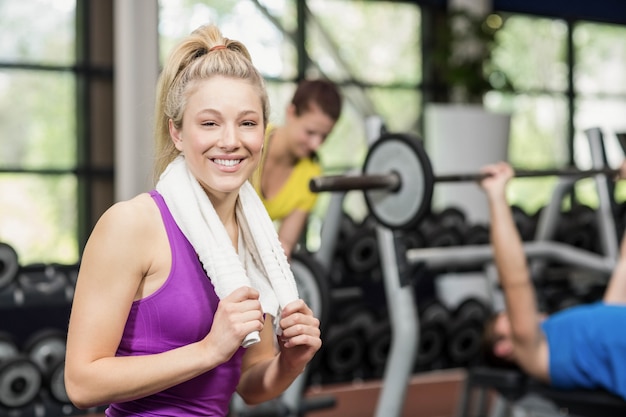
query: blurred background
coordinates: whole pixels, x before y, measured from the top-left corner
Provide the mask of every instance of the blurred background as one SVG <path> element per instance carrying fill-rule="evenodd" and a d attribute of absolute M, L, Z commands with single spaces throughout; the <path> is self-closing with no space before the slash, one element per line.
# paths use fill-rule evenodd
<path fill-rule="evenodd" d="M 584 169 L 588 164 L 582 131 L 596 125 L 608 133 L 626 130 L 626 6 L 617 1 L 559 2 L 496 0 L 484 7 L 484 19 L 479 26 L 449 31 L 450 5 L 444 0 L 399 1 L 297 0 L 134 0 L 130 7 L 122 2 L 99 0 L 0 0 L 0 212 L 0 240 L 16 249 L 21 263 L 42 262 L 78 263 L 81 249 L 97 217 L 122 195 L 119 190 L 127 182 L 120 171 L 123 142 L 143 139 L 143 151 L 129 155 L 139 167 L 150 167 L 152 92 L 141 95 L 127 81 L 134 99 L 122 114 L 115 104 L 124 65 L 122 51 L 126 44 L 134 48 L 126 52 L 143 71 L 149 88 L 165 55 L 178 39 L 203 23 L 216 22 L 227 36 L 244 41 L 267 81 L 273 107 L 272 120 L 279 123 L 296 81 L 305 77 L 325 76 L 340 84 L 347 98 L 343 118 L 320 152 L 321 161 L 329 174 L 360 168 L 368 148 L 364 120 L 373 115 L 382 118 L 388 131 L 425 136 L 424 113 L 429 104 L 477 100 L 466 95 L 455 99 L 454 85 L 480 82 L 475 92 L 487 109 L 511 115 L 508 157 L 517 168 L 550 168 L 575 164 Z M 511 200 L 532 213 L 548 201 L 554 178 L 517 181 L 511 191 Z M 487 55 L 479 55 L 480 69 L 452 68 L 450 47 L 456 42 L 466 42 L 474 36 L 486 47 Z M 309 245 L 313 251 L 320 242 L 316 236 L 328 196 L 321 196 L 316 215 L 311 220 Z M 357 219 L 367 215 L 357 192 L 346 199 L 346 211 Z M 594 191 L 582 180 L 578 186 L 582 200 L 596 205 Z M 616 164 L 623 154 L 609 149 L 609 155 L 616 154 Z"/>

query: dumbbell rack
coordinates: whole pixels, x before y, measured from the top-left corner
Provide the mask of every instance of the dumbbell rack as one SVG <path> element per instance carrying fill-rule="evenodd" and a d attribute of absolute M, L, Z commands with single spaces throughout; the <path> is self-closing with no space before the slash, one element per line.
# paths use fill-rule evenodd
<path fill-rule="evenodd" d="M 19 265 L 17 254 L 8 244 L 0 243 L 0 314 L 2 318 L 0 332 L 0 417 L 55 417 L 88 414 L 102 409 L 79 410 L 71 404 L 65 392 L 63 377 L 65 352 L 66 327 L 79 265 L 40 264 Z"/>

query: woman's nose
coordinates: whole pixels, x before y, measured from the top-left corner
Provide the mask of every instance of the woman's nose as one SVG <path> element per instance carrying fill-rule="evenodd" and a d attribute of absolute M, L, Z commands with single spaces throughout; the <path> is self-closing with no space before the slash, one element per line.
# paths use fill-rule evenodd
<path fill-rule="evenodd" d="M 316 151 L 320 146 L 323 142 L 324 138 L 322 135 L 317 134 L 310 136 L 309 143 L 309 147 L 311 151 Z"/>
<path fill-rule="evenodd" d="M 222 131 L 218 142 L 218 146 L 224 149 L 228 150 L 237 148 L 239 144 L 239 140 L 236 129 L 232 126 L 226 125 Z"/>

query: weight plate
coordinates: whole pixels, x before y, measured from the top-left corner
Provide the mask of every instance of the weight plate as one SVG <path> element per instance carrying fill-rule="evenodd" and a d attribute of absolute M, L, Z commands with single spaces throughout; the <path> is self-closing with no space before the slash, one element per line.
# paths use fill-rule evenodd
<path fill-rule="evenodd" d="M 68 404 L 71 403 L 66 391 L 64 381 L 64 371 L 65 361 L 59 361 L 52 369 L 49 379 L 49 389 L 52 396 L 54 398 L 59 402 Z"/>
<path fill-rule="evenodd" d="M 0 332 L 0 363 L 1 363 L 7 360 L 15 357 L 19 355 L 19 349 L 14 339 L 11 334 L 4 332 Z"/>
<path fill-rule="evenodd" d="M 40 264 L 42 265 L 31 265 L 24 267 L 18 275 L 17 280 L 26 294 L 38 294 L 43 300 L 60 294 L 64 295 L 65 289 L 69 284 L 68 278 L 63 272 L 50 265 Z"/>
<path fill-rule="evenodd" d="M 324 350 L 323 354 L 325 363 L 333 376 L 344 376 L 356 371 L 362 364 L 365 353 L 365 341 L 362 332 L 355 328 L 345 323 L 343 324 L 335 324 L 329 327 L 327 336 L 324 343 Z"/>
<path fill-rule="evenodd" d="M 346 242 L 344 250 L 346 253 L 346 263 L 350 270 L 356 274 L 371 272 L 379 265 L 378 243 L 375 230 L 370 228 L 364 228 L 354 233 L 349 242 Z"/>
<path fill-rule="evenodd" d="M 455 365 L 465 366 L 473 359 L 477 358 L 480 353 L 482 342 L 482 326 L 476 322 L 464 322 L 450 331 L 447 341 L 447 346 L 449 358 Z"/>
<path fill-rule="evenodd" d="M 4 288 L 14 281 L 15 278 L 19 269 L 18 256 L 15 250 L 9 245 L 5 243 L 0 242 L 0 289 Z"/>
<path fill-rule="evenodd" d="M 300 297 L 306 302 L 320 322 L 320 326 L 323 330 L 329 316 L 330 303 L 330 292 L 323 267 L 309 254 L 305 252 L 294 252 L 291 257 L 290 264 L 298 290 Z"/>
<path fill-rule="evenodd" d="M 388 358 L 391 346 L 392 334 L 392 330 L 390 322 L 388 320 L 384 320 L 372 325 L 367 334 L 367 355 L 370 365 L 376 369 L 380 369 L 384 368 Z"/>
<path fill-rule="evenodd" d="M 65 358 L 66 344 L 66 333 L 60 330 L 51 328 L 44 328 L 32 334 L 25 343 L 24 350 L 32 361 L 36 364 L 44 375 L 48 375 L 51 371 L 54 365 Z"/>
<path fill-rule="evenodd" d="M 39 392 L 42 384 L 42 376 L 37 367 L 32 361 L 22 357 L 18 357 L 5 362 L 0 367 L 0 404 L 9 408 L 16 408 L 26 406 L 35 399 Z"/>
<path fill-rule="evenodd" d="M 396 190 L 384 190 L 376 189 L 363 191 L 369 211 L 380 224 L 393 229 L 400 229 L 414 227 L 430 210 L 433 190 L 434 176 L 429 159 L 418 138 L 405 134 L 387 134 L 380 137 L 372 146 L 366 158 L 363 169 L 363 175 L 386 175 L 395 172 L 400 178 L 400 187 Z"/>

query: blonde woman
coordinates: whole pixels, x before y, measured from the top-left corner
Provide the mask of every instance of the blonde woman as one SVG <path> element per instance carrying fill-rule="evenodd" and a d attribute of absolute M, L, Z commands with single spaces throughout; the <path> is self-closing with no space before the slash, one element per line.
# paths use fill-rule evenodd
<path fill-rule="evenodd" d="M 222 36 L 217 27 L 210 25 L 198 28 L 172 51 L 159 80 L 156 110 L 157 184 L 155 190 L 113 205 L 97 223 L 84 250 L 69 324 L 65 374 L 66 389 L 73 403 L 81 409 L 105 404 L 108 417 L 135 416 L 226 416 L 232 395 L 236 390 L 247 403 L 256 404 L 278 396 L 298 376 L 321 346 L 319 322 L 305 303 L 297 297 L 276 310 L 278 296 L 251 285 L 239 285 L 227 294 L 218 297 L 218 289 L 231 284 L 236 274 L 253 275 L 245 254 L 254 253 L 258 259 L 263 237 L 245 234 L 254 228 L 245 216 L 256 214 L 239 202 L 248 186 L 255 198 L 259 199 L 248 181 L 261 159 L 269 107 L 263 79 L 252 63 L 245 45 Z M 188 238 L 183 222 L 175 220 L 174 207 L 193 218 L 209 218 L 204 225 L 217 237 L 209 253 L 199 249 L 203 244 Z M 177 195 L 180 189 L 201 190 L 196 202 L 166 200 L 165 195 Z M 221 271 L 232 267 L 234 272 L 223 274 L 221 282 L 206 271 Z M 247 348 L 246 337 L 257 332 L 260 337 Z M 232 254 L 234 262 L 226 262 L 218 253 Z M 200 214 L 195 203 L 211 208 Z M 280 246 L 276 235 L 267 247 Z M 205 264 L 211 258 L 216 265 Z"/>

